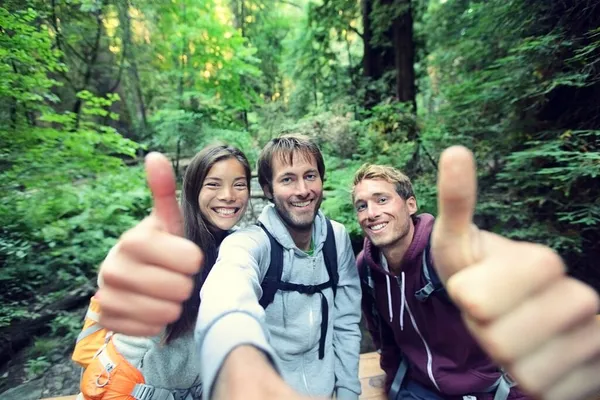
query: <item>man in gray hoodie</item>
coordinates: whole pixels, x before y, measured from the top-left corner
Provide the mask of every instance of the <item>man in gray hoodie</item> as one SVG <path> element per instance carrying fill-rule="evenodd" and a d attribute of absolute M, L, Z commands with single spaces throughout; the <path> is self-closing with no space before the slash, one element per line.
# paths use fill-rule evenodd
<path fill-rule="evenodd" d="M 312 396 L 334 396 L 338 399 L 357 399 L 360 393 L 358 365 L 361 334 L 359 329 L 361 289 L 349 236 L 342 224 L 330 221 L 337 251 L 337 283 L 326 268 L 324 247 L 328 232 L 327 220 L 319 209 L 323 196 L 324 160 L 318 148 L 308 137 L 288 135 L 273 139 L 263 149 L 258 162 L 259 181 L 266 196 L 273 204 L 265 207 L 259 218 L 259 226 L 252 226 L 233 233 L 221 243 L 218 258 L 201 290 L 201 303 L 196 330 L 196 342 L 201 355 L 202 377 L 206 399 L 212 394 L 214 383 L 225 361 L 233 350 L 243 345 L 255 347 L 268 357 L 286 382 L 299 393 Z M 271 239 L 283 250 L 281 282 L 271 304 L 261 304 L 261 298 L 266 292 L 263 282 L 272 261 Z"/>

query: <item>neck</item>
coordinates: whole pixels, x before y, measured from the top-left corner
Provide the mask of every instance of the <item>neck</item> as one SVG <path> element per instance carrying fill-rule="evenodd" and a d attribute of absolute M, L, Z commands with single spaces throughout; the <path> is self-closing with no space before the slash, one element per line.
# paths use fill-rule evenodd
<path fill-rule="evenodd" d="M 298 230 L 291 228 L 288 225 L 288 230 L 296 246 L 300 249 L 306 251 L 310 249 L 311 242 L 312 236 L 312 224 L 309 229 L 305 230 Z"/>
<path fill-rule="evenodd" d="M 381 250 L 385 257 L 389 268 L 392 273 L 396 275 L 400 273 L 402 269 L 402 262 L 405 255 L 412 242 L 414 235 L 414 225 L 411 221 L 409 228 L 409 232 L 397 241 L 386 246 L 381 248 Z"/>

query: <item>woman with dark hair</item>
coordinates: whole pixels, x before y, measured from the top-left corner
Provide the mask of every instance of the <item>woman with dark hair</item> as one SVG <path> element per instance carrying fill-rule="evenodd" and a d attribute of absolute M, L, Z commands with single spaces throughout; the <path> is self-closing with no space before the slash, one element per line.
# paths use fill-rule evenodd
<path fill-rule="evenodd" d="M 199 290 L 216 260 L 220 243 L 231 231 L 245 213 L 250 195 L 251 168 L 246 157 L 238 148 L 225 145 L 212 145 L 205 148 L 195 156 L 186 171 L 180 200 L 185 238 L 194 243 L 202 250 L 204 256 L 202 269 L 193 276 L 193 294 L 183 303 L 181 315 L 159 335 L 148 337 L 139 337 L 107 332 L 91 321 L 89 312 L 82 332 L 77 343 L 73 358 L 86 368 L 82 376 L 80 399 L 193 400 L 200 399 L 202 390 L 200 379 L 199 360 L 193 338 L 193 333 L 200 302 Z M 146 246 L 150 249 L 154 244 L 140 241 L 144 220 L 122 236 L 109 254 L 108 259 L 124 247 Z M 94 340 L 86 337 L 87 330 L 97 337 L 94 343 L 98 343 L 98 334 L 104 343 L 96 346 L 94 358 L 85 362 L 78 347 L 92 349 Z M 137 235 L 135 246 L 124 242 Z M 99 276 L 99 286 L 102 287 L 102 276 Z M 142 262 L 140 256 L 132 261 Z M 137 254 L 146 254 L 143 250 Z M 95 302 L 93 297 L 91 310 Z"/>

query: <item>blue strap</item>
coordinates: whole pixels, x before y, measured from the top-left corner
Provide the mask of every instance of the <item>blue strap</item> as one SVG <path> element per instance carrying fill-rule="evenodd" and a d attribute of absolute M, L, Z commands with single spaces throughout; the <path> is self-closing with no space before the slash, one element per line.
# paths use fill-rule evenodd
<path fill-rule="evenodd" d="M 404 357 L 403 357 L 401 362 L 399 366 L 389 391 L 388 398 L 390 400 L 398 400 L 400 399 L 399 395 L 402 387 L 402 384 L 405 378 L 407 371 L 408 367 L 408 363 L 406 361 Z"/>
<path fill-rule="evenodd" d="M 503 369 L 502 374 L 497 383 L 497 387 L 495 395 L 493 400 L 507 400 L 510 393 L 512 387 L 516 386 L 516 382 L 513 381 Z"/>

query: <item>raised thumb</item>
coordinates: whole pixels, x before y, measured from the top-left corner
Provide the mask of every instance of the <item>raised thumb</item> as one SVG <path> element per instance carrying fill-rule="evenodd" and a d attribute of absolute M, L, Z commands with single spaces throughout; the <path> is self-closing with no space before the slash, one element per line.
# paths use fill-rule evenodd
<path fill-rule="evenodd" d="M 475 161 L 472 152 L 461 146 L 454 146 L 445 150 L 440 157 L 438 180 L 438 214 L 432 236 L 432 248 L 434 263 L 441 278 L 445 282 L 451 275 L 479 260 L 479 236 L 478 231 L 472 221 L 476 200 L 477 185 Z"/>
<path fill-rule="evenodd" d="M 173 234 L 183 236 L 183 221 L 181 213 L 176 197 L 176 184 L 175 175 L 169 160 L 163 155 L 156 152 L 152 152 L 147 155 L 145 159 L 145 166 L 147 182 L 152 194 L 153 202 L 153 215 L 157 218 L 164 229 Z"/>

